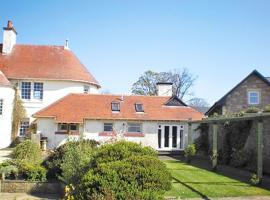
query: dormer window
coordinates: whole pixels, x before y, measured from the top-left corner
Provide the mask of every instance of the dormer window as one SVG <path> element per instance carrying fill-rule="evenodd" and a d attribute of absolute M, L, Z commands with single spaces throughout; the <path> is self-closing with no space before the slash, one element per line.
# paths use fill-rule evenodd
<path fill-rule="evenodd" d="M 139 103 L 137 103 L 136 102 L 135 107 L 136 112 L 144 112 L 143 104 Z"/>
<path fill-rule="evenodd" d="M 120 109 L 120 103 L 118 102 L 113 102 L 112 101 L 111 106 L 112 111 L 118 111 L 119 113 Z"/>

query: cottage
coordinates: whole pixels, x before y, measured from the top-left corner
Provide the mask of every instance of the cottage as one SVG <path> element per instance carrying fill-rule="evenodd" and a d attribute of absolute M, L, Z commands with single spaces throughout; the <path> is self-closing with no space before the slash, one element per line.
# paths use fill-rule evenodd
<path fill-rule="evenodd" d="M 172 92 L 172 86 L 167 84 L 159 84 L 159 94 L 163 96 L 147 96 L 125 95 L 82 94 L 70 94 L 38 112 L 34 116 L 36 120 L 39 133 L 48 138 L 48 148 L 54 148 L 62 144 L 69 139 L 77 139 L 81 137 L 88 139 L 93 139 L 102 142 L 119 136 L 127 140 L 141 143 L 150 146 L 159 151 L 166 151 L 183 150 L 187 144 L 188 135 L 188 121 L 193 120 L 200 120 L 204 116 L 199 112 L 188 106 L 175 96 L 171 96 Z"/>
<path fill-rule="evenodd" d="M 63 46 L 29 45 L 21 45 L 16 43 L 17 33 L 11 21 L 8 21 L 7 25 L 4 29 L 3 34 L 3 42 L 0 46 L 0 131 L 1 133 L 0 148 L 7 147 L 11 142 L 11 130 L 13 103 L 15 90 L 23 101 L 23 105 L 26 111 L 26 117 L 21 123 L 18 132 L 18 137 L 24 137 L 30 125 L 34 120 L 31 116 L 38 111 L 70 93 L 97 93 L 100 86 L 98 82 L 82 64 L 69 48 L 67 44 Z"/>
<path fill-rule="evenodd" d="M 215 113 L 219 114 L 234 113 L 246 110 L 251 107 L 256 107 L 262 110 L 265 106 L 270 105 L 270 78 L 266 77 L 261 74 L 256 70 L 252 72 L 238 84 L 226 94 L 211 107 L 206 113 L 206 115 L 212 115 Z"/>

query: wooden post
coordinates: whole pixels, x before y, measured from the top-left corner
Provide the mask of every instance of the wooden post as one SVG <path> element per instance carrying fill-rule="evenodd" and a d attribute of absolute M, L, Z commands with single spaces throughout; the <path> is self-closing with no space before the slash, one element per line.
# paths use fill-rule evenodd
<path fill-rule="evenodd" d="M 217 166 L 217 138 L 218 126 L 215 122 L 213 125 L 212 141 L 212 169 L 215 170 L 216 170 Z"/>
<path fill-rule="evenodd" d="M 192 124 L 190 123 L 188 123 L 188 145 L 192 144 Z"/>
<path fill-rule="evenodd" d="M 263 149 L 263 120 L 261 119 L 259 120 L 258 121 L 258 125 L 257 129 L 258 127 L 257 134 L 257 175 L 260 181 L 261 182 L 263 174 L 263 154 L 262 156 L 263 152 L 262 153 Z"/>

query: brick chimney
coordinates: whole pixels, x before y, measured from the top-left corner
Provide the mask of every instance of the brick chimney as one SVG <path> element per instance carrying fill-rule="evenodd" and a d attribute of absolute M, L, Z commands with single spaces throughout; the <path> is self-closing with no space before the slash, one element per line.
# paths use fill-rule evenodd
<path fill-rule="evenodd" d="M 7 54 L 11 53 L 11 52 L 13 48 L 16 43 L 16 39 L 17 33 L 14 28 L 12 22 L 9 20 L 7 24 L 7 27 L 4 27 L 3 30 L 4 30 L 3 33 L 3 39 L 2 54 Z"/>
<path fill-rule="evenodd" d="M 157 85 L 157 90 L 158 96 L 172 96 L 173 92 L 172 91 L 172 83 L 166 82 L 159 82 L 155 85 Z"/>

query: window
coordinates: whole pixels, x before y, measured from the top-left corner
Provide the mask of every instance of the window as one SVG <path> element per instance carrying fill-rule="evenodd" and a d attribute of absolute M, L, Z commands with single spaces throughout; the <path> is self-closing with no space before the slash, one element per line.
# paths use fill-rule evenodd
<path fill-rule="evenodd" d="M 260 95 L 259 91 L 249 91 L 248 94 L 248 103 L 251 105 L 258 105 L 260 102 Z"/>
<path fill-rule="evenodd" d="M 0 115 L 3 115 L 3 99 L 0 99 Z"/>
<path fill-rule="evenodd" d="M 64 123 L 60 123 L 59 125 L 58 123 L 58 130 L 61 131 L 67 131 L 68 129 L 68 124 Z"/>
<path fill-rule="evenodd" d="M 78 129 L 78 125 L 76 124 L 69 124 L 69 130 L 72 131 L 77 131 Z"/>
<path fill-rule="evenodd" d="M 24 99 L 30 99 L 31 97 L 31 82 L 22 82 L 21 85 L 21 98 Z"/>
<path fill-rule="evenodd" d="M 25 120 L 21 121 L 19 133 L 20 136 L 25 136 L 29 128 L 29 119 L 23 119 Z"/>
<path fill-rule="evenodd" d="M 104 132 L 112 132 L 113 130 L 113 123 L 104 123 Z"/>
<path fill-rule="evenodd" d="M 120 111 L 120 103 L 118 102 L 113 102 L 112 104 L 111 102 L 111 107 L 112 111 Z"/>
<path fill-rule="evenodd" d="M 143 104 L 136 103 L 135 106 L 136 113 L 137 112 L 144 112 Z"/>
<path fill-rule="evenodd" d="M 43 83 L 39 82 L 35 82 L 34 85 L 34 94 L 33 92 L 34 99 L 42 100 L 43 98 Z"/>
<path fill-rule="evenodd" d="M 79 127 L 78 124 L 71 124 L 63 123 L 59 123 L 58 126 L 58 131 L 62 132 L 60 131 L 67 132 L 68 130 L 73 131 L 78 131 Z"/>
<path fill-rule="evenodd" d="M 84 85 L 84 93 L 86 94 L 90 93 L 89 92 L 90 87 L 86 85 Z"/>
<path fill-rule="evenodd" d="M 140 132 L 142 132 L 141 129 L 141 124 L 133 123 L 129 123 L 128 126 L 128 132 L 142 133 Z"/>

